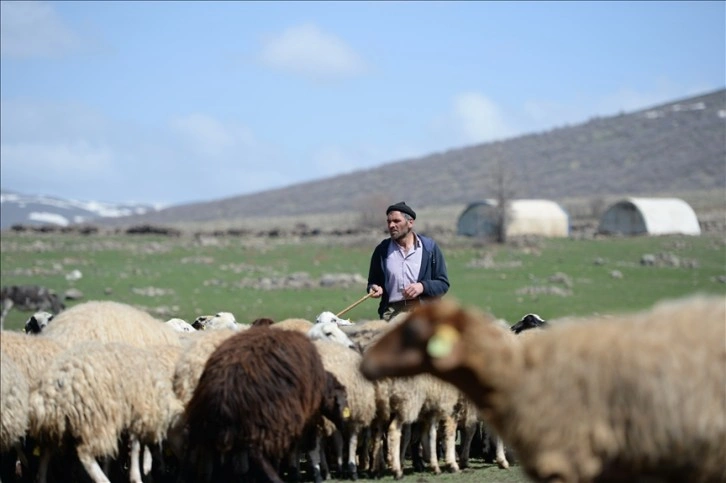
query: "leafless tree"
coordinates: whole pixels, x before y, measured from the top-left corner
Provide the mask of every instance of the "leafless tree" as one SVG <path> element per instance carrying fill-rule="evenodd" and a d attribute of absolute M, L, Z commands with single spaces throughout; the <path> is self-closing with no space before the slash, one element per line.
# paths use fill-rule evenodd
<path fill-rule="evenodd" d="M 358 207 L 359 217 L 359 227 L 366 229 L 385 228 L 385 212 L 387 207 L 392 203 L 390 195 L 382 193 L 369 193 L 365 195 L 362 195 L 356 203 Z"/>
<path fill-rule="evenodd" d="M 492 174 L 493 176 L 494 191 L 497 202 L 495 211 L 496 215 L 496 241 L 499 243 L 506 243 L 507 239 L 507 229 L 511 219 L 511 201 L 515 195 L 514 182 L 514 173 L 501 160 L 496 163 Z"/>

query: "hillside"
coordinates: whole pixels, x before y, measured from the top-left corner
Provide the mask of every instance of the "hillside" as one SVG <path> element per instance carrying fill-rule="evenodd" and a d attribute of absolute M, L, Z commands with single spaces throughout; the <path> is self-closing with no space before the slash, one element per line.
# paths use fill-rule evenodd
<path fill-rule="evenodd" d="M 418 210 L 455 206 L 457 210 L 472 201 L 495 197 L 497 179 L 505 179 L 507 188 L 515 198 L 546 198 L 561 202 L 573 198 L 584 198 L 594 206 L 598 201 L 624 195 L 647 196 L 677 196 L 681 193 L 716 193 L 716 202 L 726 208 L 726 88 L 714 92 L 611 117 L 595 118 L 578 125 L 560 127 L 544 132 L 432 154 L 421 158 L 401 160 L 370 169 L 266 191 L 209 202 L 175 206 L 135 216 L 97 219 L 93 222 L 113 227 L 137 224 L 202 225 L 219 221 L 228 224 L 253 219 L 288 217 L 292 220 L 308 215 L 333 215 L 345 212 L 363 213 L 367 210 L 378 214 L 388 203 L 404 199 Z"/>
<path fill-rule="evenodd" d="M 545 132 L 433 154 L 425 157 L 394 162 L 376 168 L 267 191 L 210 202 L 176 206 L 135 218 L 133 222 L 166 223 L 240 219 L 246 217 L 287 216 L 357 211 L 371 201 L 404 199 L 418 208 L 466 203 L 494 195 L 494 172 L 505 173 L 517 198 L 547 198 L 555 200 L 574 197 L 591 197 L 633 194 L 650 195 L 726 188 L 726 89 L 617 116 L 592 119 L 580 125 L 561 127 Z M 118 218 L 113 223 L 129 223 L 130 219 Z"/>

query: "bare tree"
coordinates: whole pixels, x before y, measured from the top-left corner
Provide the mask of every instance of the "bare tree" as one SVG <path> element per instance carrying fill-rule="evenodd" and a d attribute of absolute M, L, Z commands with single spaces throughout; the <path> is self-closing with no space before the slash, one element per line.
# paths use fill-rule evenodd
<path fill-rule="evenodd" d="M 385 227 L 385 212 L 387 207 L 392 203 L 389 195 L 382 193 L 369 193 L 360 197 L 356 202 L 359 214 L 359 228 L 367 229 L 380 228 Z"/>
<path fill-rule="evenodd" d="M 515 195 L 514 184 L 514 174 L 500 159 L 496 164 L 493 173 L 494 190 L 497 203 L 495 211 L 496 223 L 496 241 L 499 243 L 506 243 L 507 239 L 507 229 L 511 219 L 511 201 Z"/>

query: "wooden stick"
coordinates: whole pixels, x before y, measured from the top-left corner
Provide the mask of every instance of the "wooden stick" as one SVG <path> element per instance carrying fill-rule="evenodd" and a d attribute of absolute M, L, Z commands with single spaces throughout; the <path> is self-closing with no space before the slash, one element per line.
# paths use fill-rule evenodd
<path fill-rule="evenodd" d="M 372 296 L 372 293 L 369 293 L 357 301 L 341 311 L 337 314 L 336 313 L 336 317 L 339 317 L 346 313 Z"/>

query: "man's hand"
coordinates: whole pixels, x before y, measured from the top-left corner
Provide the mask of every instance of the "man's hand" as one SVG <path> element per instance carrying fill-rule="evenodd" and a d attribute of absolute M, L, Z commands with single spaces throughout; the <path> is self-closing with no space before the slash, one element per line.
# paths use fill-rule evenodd
<path fill-rule="evenodd" d="M 417 297 L 423 293 L 424 289 L 423 284 L 419 282 L 416 282 L 405 287 L 402 293 L 403 293 L 405 299 L 413 299 Z"/>
<path fill-rule="evenodd" d="M 374 284 L 375 285 L 372 285 L 369 291 L 369 294 L 370 292 L 372 298 L 379 298 L 382 296 L 383 292 L 383 288 L 379 286 Z"/>

